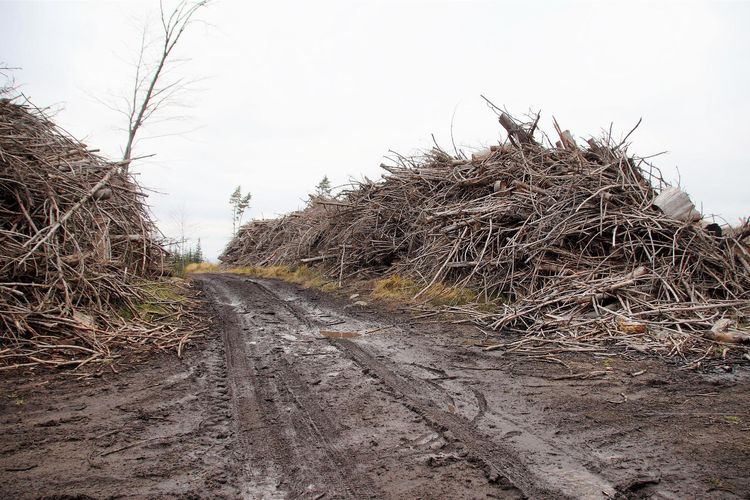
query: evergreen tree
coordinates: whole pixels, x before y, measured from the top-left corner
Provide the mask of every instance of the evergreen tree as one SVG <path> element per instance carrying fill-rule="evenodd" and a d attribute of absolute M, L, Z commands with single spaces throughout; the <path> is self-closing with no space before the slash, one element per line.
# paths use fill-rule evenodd
<path fill-rule="evenodd" d="M 204 259 L 202 251 L 200 238 L 198 238 L 197 244 L 195 252 L 195 262 L 197 263 L 201 263 L 205 260 Z"/>
<path fill-rule="evenodd" d="M 239 184 L 230 197 L 229 203 L 232 207 L 233 227 L 233 236 L 236 235 L 241 223 L 244 212 L 249 205 L 249 202 L 252 194 L 248 193 L 244 196 L 242 194 L 240 185 Z"/>
<path fill-rule="evenodd" d="M 326 174 L 321 181 L 317 185 L 315 189 L 315 195 L 318 196 L 330 197 L 332 189 L 330 181 Z"/>

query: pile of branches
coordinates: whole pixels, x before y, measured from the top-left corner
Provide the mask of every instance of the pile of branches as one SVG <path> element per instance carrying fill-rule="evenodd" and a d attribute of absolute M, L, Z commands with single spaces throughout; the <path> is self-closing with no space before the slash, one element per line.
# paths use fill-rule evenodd
<path fill-rule="evenodd" d="M 742 355 L 750 312 L 750 225 L 730 228 L 664 212 L 653 203 L 668 187 L 657 169 L 642 159 L 629 156 L 624 141 L 616 144 L 609 135 L 579 146 L 568 131 L 557 129 L 560 139 L 554 145 L 535 139 L 536 123 L 522 124 L 498 110 L 500 121 L 508 134 L 505 141 L 469 158 L 437 148 L 418 158 L 394 157 L 394 165 L 381 165 L 388 172 L 380 182 L 362 182 L 332 199 L 316 198 L 305 209 L 274 220 L 253 221 L 244 226 L 222 255 L 223 264 L 253 266 L 310 264 L 339 280 L 398 274 L 414 279 L 424 287 L 415 298 L 436 282 L 467 288 L 475 293 L 475 303 L 450 308 L 487 328 L 520 332 L 525 337 L 514 346 L 552 345 L 574 350 L 597 350 L 617 345 L 641 351 L 694 360 L 726 354 L 722 346 L 735 345 Z"/>
<path fill-rule="evenodd" d="M 112 347 L 123 344 L 140 345 L 148 344 L 166 348 L 179 345 L 176 328 L 162 325 L 152 331 L 152 325 L 123 320 L 139 317 L 138 304 L 150 298 L 142 283 L 162 275 L 164 252 L 144 201 L 144 194 L 127 170 L 127 163 L 113 163 L 105 160 L 68 135 L 28 102 L 0 97 L 0 330 L 0 369 L 41 364 L 49 366 L 73 366 L 110 359 Z"/>

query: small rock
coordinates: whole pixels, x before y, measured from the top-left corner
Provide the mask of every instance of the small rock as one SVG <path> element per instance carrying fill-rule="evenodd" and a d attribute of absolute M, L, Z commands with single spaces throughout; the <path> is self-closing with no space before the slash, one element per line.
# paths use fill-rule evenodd
<path fill-rule="evenodd" d="M 447 443 L 443 439 L 439 439 L 430 444 L 429 447 L 432 450 L 436 450 L 441 449 L 445 447 Z"/>

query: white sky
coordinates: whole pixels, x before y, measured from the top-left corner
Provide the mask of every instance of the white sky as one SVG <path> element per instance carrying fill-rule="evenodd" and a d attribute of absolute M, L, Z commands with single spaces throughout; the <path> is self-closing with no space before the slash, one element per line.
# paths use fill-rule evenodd
<path fill-rule="evenodd" d="M 617 137 L 627 132 L 643 116 L 643 123 L 632 139 L 631 152 L 643 156 L 669 150 L 654 161 L 673 182 L 679 180 L 706 214 L 718 214 L 733 223 L 750 213 L 750 147 L 750 2 L 575 2 L 425 1 L 261 2 L 218 0 L 200 15 L 206 23 L 191 26 L 178 55 L 190 58 L 173 73 L 202 79 L 182 101 L 190 107 L 171 111 L 186 118 L 147 129 L 144 136 L 189 131 L 178 136 L 156 137 L 138 143 L 135 154 L 157 154 L 135 167 L 143 184 L 159 192 L 148 198 L 161 228 L 167 235 L 177 236 L 177 221 L 183 217 L 192 240 L 200 237 L 207 256 L 216 258 L 231 234 L 229 196 L 237 183 L 254 195 L 246 217 L 268 217 L 298 208 L 324 174 L 337 186 L 353 178 L 381 176 L 378 166 L 389 149 L 408 154 L 431 146 L 431 133 L 448 150 L 452 116 L 455 141 L 467 149 L 497 142 L 501 127 L 478 95 L 482 94 L 517 115 L 541 109 L 543 128 L 551 132 L 551 116 L 580 139 L 599 134 L 613 122 Z M 0 2 L 0 62 L 16 68 L 15 80 L 36 105 L 58 108 L 57 122 L 85 143 L 116 159 L 125 140 L 122 119 L 92 98 L 125 93 L 129 88 L 140 28 L 148 17 L 155 22 L 158 1 L 117 2 Z"/>

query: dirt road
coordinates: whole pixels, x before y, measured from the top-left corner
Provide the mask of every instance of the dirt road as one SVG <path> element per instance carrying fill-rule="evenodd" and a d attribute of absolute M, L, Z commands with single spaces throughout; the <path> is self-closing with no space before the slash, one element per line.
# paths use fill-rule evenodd
<path fill-rule="evenodd" d="M 378 311 L 338 298 L 278 282 L 220 274 L 195 277 L 214 315 L 214 334 L 182 360 L 165 355 L 120 374 L 93 381 L 42 375 L 5 377 L 0 412 L 0 490 L 9 498 L 69 497 L 384 498 L 706 498 L 747 498 L 750 493 L 750 379 L 746 371 L 699 375 L 656 360 L 628 360 L 583 354 L 540 357 L 481 350 L 486 336 L 476 328 L 443 322 L 417 323 L 403 314 Z"/>

